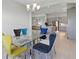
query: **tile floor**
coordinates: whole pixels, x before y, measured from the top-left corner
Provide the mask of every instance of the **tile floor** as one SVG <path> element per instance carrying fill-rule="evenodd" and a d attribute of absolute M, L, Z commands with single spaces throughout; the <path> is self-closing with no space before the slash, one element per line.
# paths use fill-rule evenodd
<path fill-rule="evenodd" d="M 76 40 L 68 39 L 67 40 L 67 35 L 63 32 L 59 32 L 57 36 L 55 50 L 56 50 L 56 54 L 54 55 L 52 59 L 76 59 Z M 2 53 L 3 57 L 2 55 L 3 59 L 5 59 L 5 55 L 6 55 L 4 50 L 2 51 L 3 55 Z M 9 59 L 11 59 L 10 57 Z M 18 59 L 19 59 L 19 58 L 18 57 Z M 22 59 L 23 59 L 23 58 L 22 57 Z"/>

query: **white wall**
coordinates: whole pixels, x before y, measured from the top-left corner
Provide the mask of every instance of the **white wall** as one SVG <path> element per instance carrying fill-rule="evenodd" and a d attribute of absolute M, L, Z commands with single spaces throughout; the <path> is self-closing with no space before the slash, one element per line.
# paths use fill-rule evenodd
<path fill-rule="evenodd" d="M 2 11 L 2 32 L 6 33 L 4 34 L 9 34 L 14 35 L 13 29 L 26 27 L 27 29 L 28 27 L 29 33 L 28 31 L 29 35 L 31 35 L 32 31 L 31 33 L 32 30 L 31 29 L 32 25 L 30 24 L 32 24 L 31 19 L 32 21 L 31 16 L 31 12 L 26 12 L 25 6 L 13 1 L 14 0 L 3 0 L 2 3 L 2 8 L 3 6 Z"/>
<path fill-rule="evenodd" d="M 68 34 L 68 37 L 72 39 L 76 39 L 76 8 L 74 7 L 72 8 L 71 8 L 67 10 L 68 12 L 67 11 L 68 15 L 68 26 L 67 30 Z"/>

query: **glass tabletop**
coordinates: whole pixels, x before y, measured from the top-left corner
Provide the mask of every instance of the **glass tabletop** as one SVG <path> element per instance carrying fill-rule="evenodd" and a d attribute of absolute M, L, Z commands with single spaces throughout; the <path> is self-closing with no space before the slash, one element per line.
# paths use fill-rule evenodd
<path fill-rule="evenodd" d="M 37 37 L 31 36 L 19 36 L 17 37 L 12 37 L 12 42 L 17 46 L 22 46 L 29 43 L 34 41 L 34 39 L 35 41 Z"/>

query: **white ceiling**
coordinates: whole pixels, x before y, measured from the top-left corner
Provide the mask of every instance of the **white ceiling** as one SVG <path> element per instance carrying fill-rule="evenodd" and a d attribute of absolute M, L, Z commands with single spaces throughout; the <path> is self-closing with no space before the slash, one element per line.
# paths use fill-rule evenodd
<path fill-rule="evenodd" d="M 72 3 L 76 1 L 77 0 L 35 0 L 37 4 L 38 3 L 40 6 L 41 4 L 41 7 L 49 6 L 54 4 L 65 3 Z M 14 0 L 24 5 L 28 4 L 32 4 L 34 0 Z"/>
<path fill-rule="evenodd" d="M 54 12 L 58 13 L 56 12 L 61 13 L 62 11 L 62 13 L 67 11 L 67 3 L 76 3 L 76 0 L 36 0 L 36 3 L 40 5 L 41 7 L 39 11 L 34 12 L 35 14 L 39 13 L 43 13 L 47 14 L 56 13 Z M 33 1 L 35 0 L 13 0 L 19 3 L 24 5 L 29 4 L 33 4 Z"/>
<path fill-rule="evenodd" d="M 42 13 L 49 14 L 53 13 L 66 12 L 67 10 L 67 4 L 66 3 L 62 4 L 64 3 L 60 4 L 57 4 L 51 5 L 48 7 L 44 7 L 39 10 L 40 11 L 33 12 L 36 14 Z"/>

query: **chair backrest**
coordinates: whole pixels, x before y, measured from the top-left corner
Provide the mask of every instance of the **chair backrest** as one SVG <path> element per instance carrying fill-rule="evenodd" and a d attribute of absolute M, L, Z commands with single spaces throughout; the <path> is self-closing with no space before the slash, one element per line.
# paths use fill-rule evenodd
<path fill-rule="evenodd" d="M 40 28 L 41 32 L 41 34 L 46 34 L 48 29 L 49 28 Z"/>
<path fill-rule="evenodd" d="M 2 36 L 2 39 L 3 45 L 8 54 L 11 54 L 11 36 L 9 35 L 6 35 Z"/>
<path fill-rule="evenodd" d="M 14 29 L 14 32 L 15 36 L 20 36 L 21 30 L 22 29 Z"/>
<path fill-rule="evenodd" d="M 53 45 L 55 41 L 56 35 L 55 31 L 54 33 L 50 34 L 49 39 L 50 48 L 52 48 Z"/>
<path fill-rule="evenodd" d="M 27 28 L 23 28 L 21 29 L 22 35 L 27 35 Z"/>

